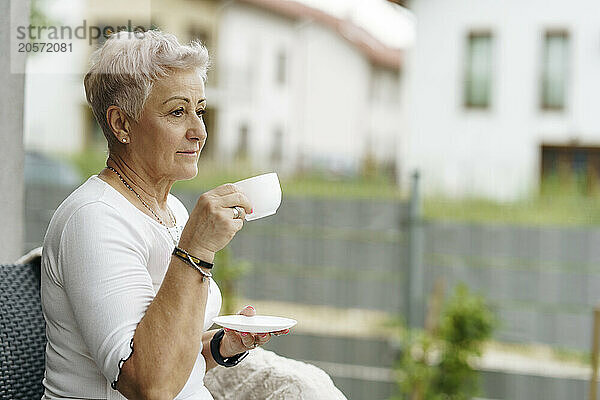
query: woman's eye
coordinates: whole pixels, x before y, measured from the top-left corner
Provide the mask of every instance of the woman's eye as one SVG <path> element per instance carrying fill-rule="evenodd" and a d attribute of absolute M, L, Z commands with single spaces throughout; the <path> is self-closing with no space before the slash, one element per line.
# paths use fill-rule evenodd
<path fill-rule="evenodd" d="M 204 109 L 199 109 L 201 110 L 197 110 L 196 112 L 199 117 L 201 117 L 205 114 L 206 110 Z"/>
<path fill-rule="evenodd" d="M 182 108 L 178 108 L 180 109 L 174 110 L 171 114 L 177 117 L 179 117 L 183 115 L 184 111 L 184 109 Z"/>

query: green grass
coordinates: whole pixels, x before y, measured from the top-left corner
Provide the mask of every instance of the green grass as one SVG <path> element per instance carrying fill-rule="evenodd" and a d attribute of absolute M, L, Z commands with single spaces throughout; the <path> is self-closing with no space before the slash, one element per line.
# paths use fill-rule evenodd
<path fill-rule="evenodd" d="M 459 221 L 481 223 L 489 223 L 544 226 L 554 225 L 559 226 L 589 226 L 600 225 L 600 199 L 595 197 L 573 196 L 553 196 L 548 194 L 526 200 L 510 203 L 503 203 L 480 199 L 470 199 L 454 200 L 439 198 L 425 199 L 424 204 L 424 214 L 427 219 Z"/>
<path fill-rule="evenodd" d="M 296 174 L 292 176 L 280 175 L 282 190 L 285 196 L 304 196 L 328 198 L 361 198 L 384 199 L 402 199 L 402 192 L 392 183 L 390 178 L 383 176 L 377 176 L 371 179 L 328 176 L 322 173 L 312 172 L 303 174 Z M 238 181 L 261 173 L 272 172 L 272 170 L 263 170 L 252 167 L 249 163 L 241 161 L 225 165 L 214 161 L 201 159 L 199 163 L 199 173 L 194 179 L 176 182 L 172 189 L 176 191 L 192 191 L 203 192 L 225 183 Z M 89 150 L 76 155 L 64 157 L 72 162 L 85 178 L 97 173 L 105 166 L 106 152 L 101 150 Z"/>
<path fill-rule="evenodd" d="M 89 150 L 81 153 L 70 155 L 63 155 L 61 158 L 69 161 L 78 169 L 84 179 L 86 179 L 92 175 L 97 174 L 106 166 L 107 152 L 100 150 Z"/>
<path fill-rule="evenodd" d="M 575 188 L 553 185 L 544 188 L 544 194 L 516 202 L 506 203 L 477 198 L 455 199 L 436 197 L 426 198 L 423 202 L 423 212 L 426 219 L 482 223 L 512 224 L 534 226 L 593 226 L 600 225 L 600 198 L 598 194 L 587 196 L 576 194 L 571 195 L 563 193 L 579 193 Z M 301 196 L 325 198 L 353 198 L 383 200 L 395 200 L 406 199 L 406 195 L 402 193 L 389 177 L 376 175 L 369 179 L 359 178 L 337 177 L 316 172 L 288 176 L 280 174 L 281 183 L 284 196 Z M 225 165 L 213 161 L 201 159 L 199 163 L 199 173 L 193 180 L 177 182 L 172 189 L 176 191 L 195 191 L 200 193 L 225 183 L 237 181 L 251 176 L 271 171 L 257 169 L 244 162 L 238 162 Z M 106 152 L 99 150 L 93 150 L 69 157 L 85 178 L 100 171 L 105 166 Z"/>
<path fill-rule="evenodd" d="M 388 177 L 378 177 L 373 179 L 338 177 L 328 176 L 321 173 L 311 172 L 313 173 L 297 174 L 288 176 L 284 174 L 279 174 L 284 196 L 301 196 L 327 198 L 361 198 L 384 199 L 399 199 L 403 196 L 397 186 L 391 183 Z M 174 190 L 193 190 L 202 191 L 213 188 L 227 182 L 232 182 L 263 173 L 272 172 L 272 170 L 264 170 L 253 168 L 247 163 L 238 162 L 225 166 L 209 161 L 199 161 L 199 173 L 193 180 L 177 182 L 174 186 Z"/>
<path fill-rule="evenodd" d="M 554 357 L 560 361 L 573 362 L 577 362 L 581 364 L 590 365 L 591 363 L 591 354 L 588 352 L 578 350 L 570 349 L 559 347 L 552 348 Z"/>
<path fill-rule="evenodd" d="M 546 178 L 539 192 L 523 200 L 507 203 L 475 198 L 457 200 L 440 198 L 429 198 L 424 201 L 424 214 L 429 219 L 525 225 L 590 226 L 600 225 L 600 189 L 596 180 L 587 177 L 573 176 L 561 177 L 557 175 L 551 175 Z"/>

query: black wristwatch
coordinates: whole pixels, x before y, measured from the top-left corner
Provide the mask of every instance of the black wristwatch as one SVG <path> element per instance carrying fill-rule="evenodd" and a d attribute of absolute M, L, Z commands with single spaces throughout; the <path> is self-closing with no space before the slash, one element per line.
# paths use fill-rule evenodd
<path fill-rule="evenodd" d="M 224 335 L 224 330 L 220 329 L 213 337 L 210 342 L 210 347 L 211 353 L 216 363 L 225 367 L 232 367 L 236 365 L 241 361 L 248 355 L 248 351 L 235 355 L 231 357 L 223 358 L 220 352 L 220 347 L 221 341 Z"/>

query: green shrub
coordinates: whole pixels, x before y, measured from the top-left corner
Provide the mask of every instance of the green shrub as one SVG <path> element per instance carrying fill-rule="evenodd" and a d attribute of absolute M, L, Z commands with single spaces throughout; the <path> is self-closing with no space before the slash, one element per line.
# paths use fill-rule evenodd
<path fill-rule="evenodd" d="M 236 289 L 236 284 L 237 280 L 251 271 L 252 267 L 250 263 L 246 261 L 233 260 L 229 247 L 226 247 L 215 254 L 213 277 L 218 284 L 221 292 L 223 301 L 222 303 L 221 314 L 228 315 L 236 313 L 235 306 L 237 296 Z"/>
<path fill-rule="evenodd" d="M 67 159 L 79 170 L 84 180 L 93 175 L 100 173 L 105 167 L 108 154 L 106 150 L 90 149 L 85 151 L 67 156 L 63 157 Z"/>
<path fill-rule="evenodd" d="M 399 394 L 393 399 L 430 400 L 468 400 L 479 393 L 478 373 L 472 368 L 471 363 L 474 358 L 481 355 L 482 345 L 491 337 L 495 322 L 493 315 L 482 297 L 470 293 L 465 285 L 459 285 L 444 307 L 439 328 L 431 332 L 401 329 L 401 338 L 402 354 L 396 365 Z"/>

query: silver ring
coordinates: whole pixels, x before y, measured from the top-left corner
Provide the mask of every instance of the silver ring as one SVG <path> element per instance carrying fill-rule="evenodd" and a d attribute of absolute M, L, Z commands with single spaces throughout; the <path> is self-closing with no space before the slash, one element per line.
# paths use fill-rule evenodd
<path fill-rule="evenodd" d="M 236 206 L 234 207 L 232 207 L 233 213 L 233 219 L 239 219 L 241 218 L 241 214 L 240 207 Z"/>

